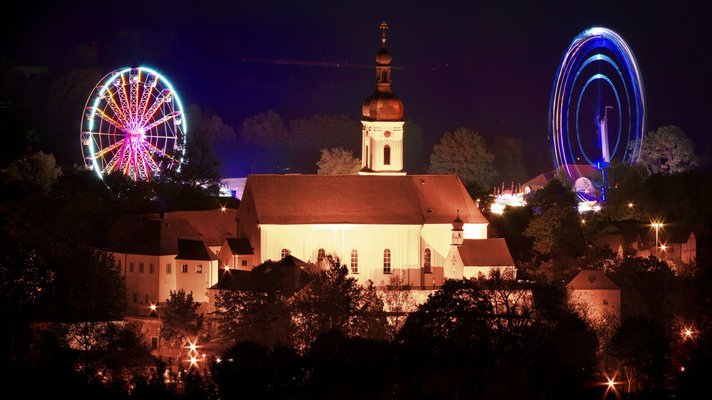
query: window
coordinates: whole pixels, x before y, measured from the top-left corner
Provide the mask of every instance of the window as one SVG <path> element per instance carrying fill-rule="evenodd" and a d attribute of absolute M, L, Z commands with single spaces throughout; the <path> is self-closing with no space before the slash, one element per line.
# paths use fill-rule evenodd
<path fill-rule="evenodd" d="M 135 293 L 133 293 L 133 303 L 136 303 L 137 301 L 137 294 Z"/>
<path fill-rule="evenodd" d="M 158 344 L 158 338 L 156 337 L 152 337 L 151 340 L 151 350 L 157 350 Z"/>
<path fill-rule="evenodd" d="M 188 271 L 188 264 L 182 264 L 181 268 L 182 272 L 183 273 L 187 273 Z"/>
<path fill-rule="evenodd" d="M 383 158 L 384 160 L 384 165 L 390 165 L 391 163 L 391 149 L 389 145 L 385 145 L 384 148 Z"/>
<path fill-rule="evenodd" d="M 172 272 L 172 267 L 170 263 L 167 263 L 166 266 L 166 274 L 171 274 Z"/>
<path fill-rule="evenodd" d="M 196 265 L 196 273 L 202 273 L 203 269 L 202 265 Z"/>
<path fill-rule="evenodd" d="M 432 257 L 431 250 L 427 247 L 424 251 L 424 272 L 427 273 L 431 273 L 431 265 Z"/>
<path fill-rule="evenodd" d="M 321 247 L 318 251 L 317 260 L 319 263 L 323 262 L 325 258 L 325 250 L 322 248 Z"/>
<path fill-rule="evenodd" d="M 149 265 L 149 273 L 152 274 L 154 273 L 154 266 L 151 262 Z"/>
<path fill-rule="evenodd" d="M 351 260 L 350 265 L 352 274 L 357 274 L 358 272 L 358 253 L 357 249 L 352 249 L 351 254 Z"/>
<path fill-rule="evenodd" d="M 241 266 L 245 267 L 248 266 L 248 261 L 246 260 L 241 260 Z"/>
<path fill-rule="evenodd" d="M 608 305 L 608 300 L 604 299 L 603 301 L 603 305 Z"/>
<path fill-rule="evenodd" d="M 143 273 L 144 271 L 144 263 L 140 262 L 142 263 L 139 263 L 139 273 Z"/>
<path fill-rule="evenodd" d="M 284 258 L 290 255 L 290 251 L 288 249 L 284 248 L 281 251 L 281 258 Z"/>
<path fill-rule="evenodd" d="M 383 273 L 386 274 L 390 274 L 391 272 L 391 252 L 388 248 L 384 250 L 383 265 Z"/>
<path fill-rule="evenodd" d="M 129 272 L 134 272 L 134 264 L 132 261 L 129 266 Z"/>

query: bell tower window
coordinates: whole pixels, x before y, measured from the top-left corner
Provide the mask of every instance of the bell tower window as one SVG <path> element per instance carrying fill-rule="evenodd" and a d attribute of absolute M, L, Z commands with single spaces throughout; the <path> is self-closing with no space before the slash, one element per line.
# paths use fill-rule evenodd
<path fill-rule="evenodd" d="M 384 161 L 384 165 L 390 165 L 391 163 L 391 149 L 389 145 L 385 145 L 384 148 L 383 157 Z"/>

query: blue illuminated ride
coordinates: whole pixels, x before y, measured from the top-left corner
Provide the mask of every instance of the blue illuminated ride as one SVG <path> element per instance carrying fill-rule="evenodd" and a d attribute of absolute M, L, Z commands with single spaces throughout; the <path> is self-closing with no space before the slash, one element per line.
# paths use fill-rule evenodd
<path fill-rule="evenodd" d="M 563 169 L 572 181 L 580 200 L 586 202 L 598 202 L 605 201 L 604 183 L 597 188 L 586 178 L 584 170 L 593 166 L 600 169 L 605 182 L 605 169 L 614 160 L 629 164 L 637 163 L 646 126 L 644 89 L 641 74 L 633 53 L 625 41 L 617 33 L 605 28 L 595 27 L 586 30 L 576 37 L 564 55 L 555 76 L 549 110 L 550 130 L 555 167 Z"/>

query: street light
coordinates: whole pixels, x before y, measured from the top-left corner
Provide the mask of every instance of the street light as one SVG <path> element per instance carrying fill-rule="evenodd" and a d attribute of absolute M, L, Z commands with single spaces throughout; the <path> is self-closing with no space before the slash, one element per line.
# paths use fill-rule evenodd
<path fill-rule="evenodd" d="M 655 230 L 655 238 L 656 242 L 655 245 L 656 250 L 658 249 L 659 245 L 659 229 L 663 227 L 663 223 L 655 221 L 654 221 L 650 223 L 652 224 L 651 225 Z"/>

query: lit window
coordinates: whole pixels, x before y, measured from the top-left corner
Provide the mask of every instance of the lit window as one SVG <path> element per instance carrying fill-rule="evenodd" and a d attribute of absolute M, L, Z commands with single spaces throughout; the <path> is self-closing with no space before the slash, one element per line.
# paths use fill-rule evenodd
<path fill-rule="evenodd" d="M 182 264 L 181 268 L 183 273 L 187 273 L 188 271 L 188 264 Z"/>
<path fill-rule="evenodd" d="M 244 267 L 248 266 L 248 261 L 246 260 L 241 260 L 241 265 Z"/>
<path fill-rule="evenodd" d="M 134 264 L 132 261 L 129 266 L 129 272 L 134 272 Z"/>
<path fill-rule="evenodd" d="M 290 251 L 287 249 L 285 248 L 281 250 L 281 258 L 284 258 L 290 255 Z"/>
<path fill-rule="evenodd" d="M 383 157 L 384 161 L 384 165 L 390 165 L 391 163 L 391 149 L 389 145 L 385 145 L 384 148 L 384 152 Z"/>
<path fill-rule="evenodd" d="M 383 265 L 383 273 L 386 274 L 390 274 L 391 272 L 391 252 L 388 248 L 384 250 Z"/>
<path fill-rule="evenodd" d="M 154 273 L 154 266 L 151 262 L 149 265 L 149 273 L 152 274 Z"/>
<path fill-rule="evenodd" d="M 352 274 L 357 274 L 358 272 L 358 253 L 357 249 L 352 249 L 351 254 L 351 260 L 350 265 Z"/>
<path fill-rule="evenodd" d="M 166 272 L 167 274 L 171 274 L 172 272 L 172 267 L 170 263 L 167 263 L 166 266 Z"/>
<path fill-rule="evenodd" d="M 427 273 L 431 273 L 431 265 L 432 257 L 431 250 L 427 247 L 424 251 L 424 272 Z"/>
<path fill-rule="evenodd" d="M 140 262 L 142 263 L 139 263 L 139 273 L 143 273 L 144 271 L 144 263 Z"/>
<path fill-rule="evenodd" d="M 320 263 L 324 261 L 325 257 L 325 250 L 322 248 L 321 248 L 318 250 L 317 261 Z"/>
<path fill-rule="evenodd" d="M 203 267 L 202 269 L 202 265 L 196 265 L 196 273 L 202 273 Z"/>

